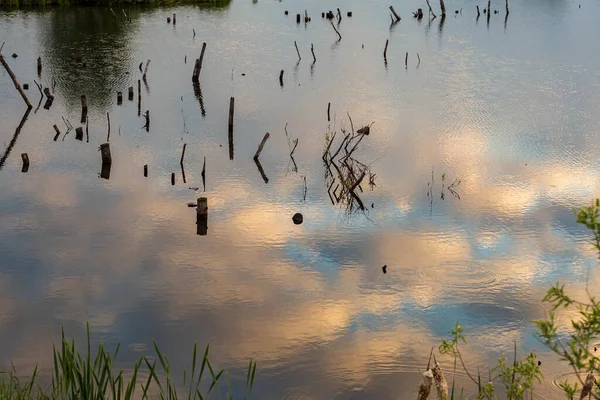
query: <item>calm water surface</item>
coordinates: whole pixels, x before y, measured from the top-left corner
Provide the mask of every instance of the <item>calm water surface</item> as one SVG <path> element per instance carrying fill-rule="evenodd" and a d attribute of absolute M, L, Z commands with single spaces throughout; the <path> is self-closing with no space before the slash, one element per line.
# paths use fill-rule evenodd
<path fill-rule="evenodd" d="M 413 398 L 430 350 L 460 320 L 470 340 L 464 348 L 470 366 L 484 370 L 517 341 L 521 355 L 535 350 L 543 361 L 539 398 L 559 398 L 554 381 L 568 372 L 535 339 L 530 321 L 545 315 L 540 300 L 553 281 L 567 282 L 574 295 L 584 295 L 586 280 L 593 294 L 600 292 L 600 275 L 587 232 L 576 224 L 571 209 L 588 203 L 600 193 L 600 53 L 595 51 L 600 33 L 598 1 L 529 0 L 511 2 L 511 13 L 505 24 L 503 3 L 488 25 L 484 15 L 477 22 L 474 0 L 451 2 L 445 23 L 412 20 L 410 11 L 424 5 L 414 0 L 395 5 L 403 20 L 391 28 L 387 1 L 374 0 L 324 4 L 317 1 L 235 1 L 223 8 L 128 9 L 129 23 L 118 9 L 82 8 L 0 12 L 0 41 L 5 41 L 4 52 L 21 81 L 31 84 L 28 93 L 35 107 L 40 99 L 33 79 L 55 89 L 54 106 L 32 111 L 18 136 L 13 137 L 26 109 L 4 70 L 0 73 L 0 349 L 0 364 L 29 372 L 38 361 L 46 375 L 51 371 L 51 349 L 64 325 L 67 335 L 82 339 L 88 320 L 96 342 L 122 343 L 121 366 L 126 367 L 156 339 L 175 367 L 189 367 L 193 343 L 211 343 L 214 364 L 229 369 L 234 386 L 242 388 L 248 359 L 258 361 L 256 397 L 300 399 L 361 398 Z M 350 128 L 348 113 L 356 127 L 374 123 L 355 155 L 376 174 L 375 186 L 362 185 L 367 211 L 347 214 L 343 206 L 330 204 L 321 158 L 327 132 Z M 80 95 L 86 94 L 89 106 L 89 141 L 76 141 L 74 131 L 54 142 L 54 123 L 65 133 L 64 117 L 79 127 Z M 127 101 L 127 87 L 142 77 L 137 65 L 151 58 L 146 85 L 142 84 L 142 113 L 150 109 L 151 125 L 147 133 L 134 101 Z M 209 199 L 208 236 L 196 236 L 195 211 L 186 205 L 202 195 Z M 109 180 L 99 178 L 101 163 L 98 147 L 108 139 L 106 113 L 110 113 L 113 163 Z M 191 85 L 192 64 L 205 40 L 208 44 L 198 92 Z M 227 128 L 229 98 L 235 96 L 234 160 L 229 159 Z M 321 11 L 342 6 L 341 42 Z M 260 157 L 268 183 L 263 180 L 251 157 L 266 131 L 272 134 Z M 300 139 L 294 155 L 297 173 L 289 160 L 288 139 Z M 307 10 L 313 21 L 296 25 L 295 14 Z M 22 174 L 20 153 L 28 152 L 32 166 Z M 206 193 L 202 193 L 201 165 L 206 156 Z M 295 212 L 304 213 L 304 224 L 295 226 L 290 219 Z M 186 184 L 178 162 L 184 142 Z M 458 178 L 461 182 L 454 197 L 446 187 Z M 36 57 L 43 59 L 42 77 L 36 75 Z M 176 12 L 177 26 L 167 25 L 166 17 Z M 124 105 L 117 106 L 116 91 L 125 92 Z M 303 59 L 298 63 L 293 41 L 297 42 Z M 387 66 L 381 54 L 388 38 Z M 149 164 L 149 177 L 143 178 L 142 165 Z M 318 60 L 312 66 L 311 42 Z M 277 78 L 284 69 L 284 87 Z M 331 102 L 331 123 L 325 110 Z M 440 358 L 449 370 L 451 359 Z"/>

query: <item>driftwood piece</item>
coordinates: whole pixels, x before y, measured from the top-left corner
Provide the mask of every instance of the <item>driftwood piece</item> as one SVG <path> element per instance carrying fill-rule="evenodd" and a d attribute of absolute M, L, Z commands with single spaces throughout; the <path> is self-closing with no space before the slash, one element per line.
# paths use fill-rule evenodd
<path fill-rule="evenodd" d="M 258 147 L 258 148 L 254 156 L 254 160 L 258 160 L 265 144 L 266 144 L 266 142 L 270 136 L 269 132 L 267 132 L 264 136 Z"/>
<path fill-rule="evenodd" d="M 394 6 L 389 6 L 390 11 L 391 11 L 394 16 L 396 20 L 396 22 L 401 20 L 401 18 L 396 12 L 393 7 Z"/>
<path fill-rule="evenodd" d="M 8 64 L 6 62 L 4 58 L 0 52 L 0 62 L 3 66 L 12 80 L 15 87 L 23 99 L 26 104 L 28 108 L 32 108 L 32 106 L 28 98 L 22 89 L 15 75 Z M 3 42 L 2 47 L 4 44 Z M 1 47 L 0 50 L 1 52 Z"/>
<path fill-rule="evenodd" d="M 30 161 L 27 153 L 23 153 L 21 154 L 22 162 L 22 168 L 21 172 L 24 173 L 28 172 Z"/>

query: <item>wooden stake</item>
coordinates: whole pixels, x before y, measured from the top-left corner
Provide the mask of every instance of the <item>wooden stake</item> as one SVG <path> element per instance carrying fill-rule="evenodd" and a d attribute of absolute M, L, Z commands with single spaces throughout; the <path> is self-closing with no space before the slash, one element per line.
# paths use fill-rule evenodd
<path fill-rule="evenodd" d="M 297 14 L 296 18 L 296 22 L 299 24 L 301 21 L 301 14 Z"/>
<path fill-rule="evenodd" d="M 28 170 L 30 162 L 29 163 L 29 158 L 27 153 L 22 153 L 21 155 L 23 164 L 21 172 L 26 173 Z"/>
<path fill-rule="evenodd" d="M 117 105 L 121 105 L 122 103 L 123 98 L 122 93 L 123 92 L 117 92 Z"/>
<path fill-rule="evenodd" d="M 313 63 L 316 63 L 316 57 L 314 51 L 314 47 L 312 43 L 311 44 L 311 50 L 313 57 Z"/>
<path fill-rule="evenodd" d="M 407 69 L 408 56 L 408 52 L 406 52 L 405 61 L 405 66 Z"/>
<path fill-rule="evenodd" d="M 396 22 L 401 20 L 401 18 L 396 12 L 393 7 L 394 6 L 390 6 L 389 8 L 392 13 L 396 19 Z"/>
<path fill-rule="evenodd" d="M 185 152 L 187 145 L 188 144 L 184 143 L 181 156 L 180 161 L 180 165 L 183 166 L 184 159 L 185 153 Z"/>
<path fill-rule="evenodd" d="M 82 123 L 86 122 L 87 118 L 88 107 L 87 106 L 86 96 L 84 95 L 81 96 L 81 101 L 82 109 L 81 118 L 80 122 Z"/>
<path fill-rule="evenodd" d="M 282 86 L 283 88 L 283 80 L 284 70 L 281 70 L 280 72 L 279 79 L 281 88 Z"/>
<path fill-rule="evenodd" d="M 254 160 L 257 161 L 261 153 L 266 142 L 270 136 L 271 135 L 267 132 L 264 136 L 258 147 L 258 148 L 254 156 Z"/>
<path fill-rule="evenodd" d="M 443 17 L 444 16 L 446 15 L 446 9 L 445 5 L 444 0 L 440 0 L 441 13 Z"/>
<path fill-rule="evenodd" d="M 329 101 L 327 109 L 327 117 L 329 123 L 330 121 L 330 108 L 331 104 Z"/>
<path fill-rule="evenodd" d="M 173 21 L 173 25 L 176 25 L 176 13 L 173 13 L 173 19 L 172 19 Z"/>
<path fill-rule="evenodd" d="M 144 177 L 148 177 L 148 166 L 147 164 L 143 166 L 144 176 Z"/>
<path fill-rule="evenodd" d="M 76 140 L 82 141 L 83 139 L 83 127 L 77 127 L 76 130 Z"/>
<path fill-rule="evenodd" d="M 89 118 L 86 117 L 86 142 L 89 143 Z"/>
<path fill-rule="evenodd" d="M 141 80 L 138 80 L 138 116 L 142 115 L 141 114 Z"/>
<path fill-rule="evenodd" d="M 108 111 L 107 114 L 107 123 L 108 129 L 107 138 L 107 142 L 109 141 L 110 135 L 111 126 L 110 125 L 110 117 Z"/>
<path fill-rule="evenodd" d="M 301 58 L 298 47 L 296 41 L 294 41 L 294 44 L 297 51 L 297 54 L 300 62 Z"/>
<path fill-rule="evenodd" d="M 172 185 L 175 185 L 175 173 L 172 173 L 171 176 L 171 181 Z"/>
<path fill-rule="evenodd" d="M 112 164 L 112 160 L 109 143 L 103 143 L 105 144 L 101 144 L 100 148 L 102 161 L 103 164 L 110 165 Z"/>
<path fill-rule="evenodd" d="M 204 157 L 202 172 L 201 173 L 203 185 L 203 190 L 206 191 L 205 173 L 206 161 L 206 157 Z"/>
<path fill-rule="evenodd" d="M 146 81 L 146 77 L 149 65 L 151 60 L 149 59 L 148 58 L 144 71 L 142 80 Z"/>
<path fill-rule="evenodd" d="M 342 17 L 342 16 L 341 12 L 339 8 L 337 8 L 338 24 L 341 23 Z"/>
<path fill-rule="evenodd" d="M 233 142 L 233 132 L 234 110 L 234 101 L 235 103 L 234 97 L 231 97 L 230 100 L 229 114 L 228 127 L 229 152 L 230 160 L 233 160 L 234 155 Z"/>
<path fill-rule="evenodd" d="M 42 64 L 41 57 L 38 57 L 37 60 L 37 71 L 38 77 L 41 76 L 42 70 Z"/>
<path fill-rule="evenodd" d="M 59 137 L 61 132 L 60 131 L 56 124 L 54 125 L 53 126 L 54 130 L 56 131 L 56 135 L 55 135 L 53 140 L 56 142 Z"/>
<path fill-rule="evenodd" d="M 386 39 L 386 41 L 383 54 L 384 58 L 384 60 L 387 64 L 387 55 L 386 57 L 388 45 L 389 39 Z"/>
<path fill-rule="evenodd" d="M 207 235 L 208 208 L 207 203 L 207 198 L 202 197 L 197 199 L 197 218 L 196 222 L 197 226 L 197 235 L 203 235 L 201 236 Z"/>
<path fill-rule="evenodd" d="M 339 40 L 343 39 L 342 38 L 341 34 L 339 32 L 334 25 L 332 21 L 331 24 L 331 25 L 339 37 Z"/>
<path fill-rule="evenodd" d="M 480 10 L 478 5 L 476 6 L 477 14 L 477 18 L 481 17 L 480 16 Z"/>
<path fill-rule="evenodd" d="M 418 52 L 417 54 L 418 60 L 417 68 L 419 67 L 421 60 L 420 62 L 420 57 Z"/>
<path fill-rule="evenodd" d="M 29 100 L 24 92 L 21 87 L 15 75 L 8 64 L 6 62 L 4 58 L 0 52 L 0 62 L 4 67 L 8 73 L 15 87 L 23 99 L 26 104 L 28 108 L 32 108 L 32 106 Z M 3 47 L 4 43 L 4 41 L 2 45 Z"/>
<path fill-rule="evenodd" d="M 145 126 L 146 131 L 149 132 L 150 122 L 150 117 L 149 110 L 147 110 L 145 114 L 146 123 Z"/>
<path fill-rule="evenodd" d="M 193 82 L 197 82 L 199 81 L 199 77 L 201 70 L 206 47 L 206 42 L 204 42 L 202 46 L 200 57 L 196 60 L 193 73 L 192 80 Z"/>
<path fill-rule="evenodd" d="M 134 99 L 134 90 L 133 86 L 132 86 L 128 88 L 128 99 L 129 101 L 133 101 Z"/>
<path fill-rule="evenodd" d="M 505 0 L 506 14 L 507 16 L 509 13 L 509 11 L 508 0 Z"/>

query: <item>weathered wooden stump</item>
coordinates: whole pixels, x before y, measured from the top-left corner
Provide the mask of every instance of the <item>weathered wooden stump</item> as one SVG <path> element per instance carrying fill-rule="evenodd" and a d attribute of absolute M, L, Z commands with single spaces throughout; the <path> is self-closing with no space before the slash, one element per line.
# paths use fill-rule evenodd
<path fill-rule="evenodd" d="M 29 89 L 29 85 L 28 83 L 24 83 L 23 86 L 23 90 L 27 90 Z"/>
<path fill-rule="evenodd" d="M 176 13 L 173 13 L 173 25 L 176 25 Z"/>
<path fill-rule="evenodd" d="M 133 86 L 132 86 L 128 88 L 128 99 L 129 101 L 133 101 L 134 99 L 134 90 Z"/>
<path fill-rule="evenodd" d="M 208 217 L 208 213 L 207 198 L 203 197 L 197 199 L 197 217 L 196 221 L 197 227 L 197 235 L 207 235 L 208 227 L 207 228 Z"/>
<path fill-rule="evenodd" d="M 171 176 L 171 184 L 174 185 L 175 185 L 175 173 L 172 173 Z"/>
<path fill-rule="evenodd" d="M 144 173 L 144 177 L 148 177 L 148 165 L 146 165 L 148 164 L 144 165 L 143 169 Z"/>
<path fill-rule="evenodd" d="M 41 57 L 38 57 L 37 60 L 37 72 L 38 76 L 40 76 L 42 71 L 42 64 Z"/>
<path fill-rule="evenodd" d="M 76 140 L 82 141 L 83 139 L 83 128 L 81 127 L 77 127 L 76 130 Z"/>
<path fill-rule="evenodd" d="M 100 145 L 100 149 L 101 153 L 102 163 L 105 164 L 111 165 L 112 163 L 112 159 L 111 154 L 110 147 L 109 143 L 105 143 Z"/>
<path fill-rule="evenodd" d="M 199 77 L 202 67 L 203 60 L 206 48 L 206 42 L 204 42 L 202 48 L 200 55 L 200 56 L 195 62 L 192 79 L 193 82 L 199 82 Z"/>
<path fill-rule="evenodd" d="M 301 14 L 297 14 L 296 17 L 296 22 L 299 24 L 301 21 Z"/>
<path fill-rule="evenodd" d="M 347 13 L 347 17 L 352 17 L 353 14 L 352 11 L 348 11 Z"/>
<path fill-rule="evenodd" d="M 122 92 L 117 92 L 117 105 L 122 105 L 123 97 Z"/>
<path fill-rule="evenodd" d="M 28 172 L 29 164 L 30 164 L 28 154 L 26 153 L 22 153 L 21 155 L 23 163 L 21 172 L 25 173 Z"/>

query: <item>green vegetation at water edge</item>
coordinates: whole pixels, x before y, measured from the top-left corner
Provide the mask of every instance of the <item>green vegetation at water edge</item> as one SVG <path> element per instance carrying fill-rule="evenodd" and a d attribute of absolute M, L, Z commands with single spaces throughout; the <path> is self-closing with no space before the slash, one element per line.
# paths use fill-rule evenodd
<path fill-rule="evenodd" d="M 61 345 L 53 348 L 53 358 L 54 362 L 51 383 L 40 382 L 37 365 L 30 378 L 23 380 L 14 369 L 7 372 L 0 372 L 0 399 L 7 400 L 83 399 L 90 400 L 111 399 L 115 400 L 146 399 L 185 399 L 190 400 L 203 399 L 211 393 L 217 394 L 219 398 L 234 399 L 228 383 L 224 389 L 222 382 L 227 375 L 224 370 L 215 370 L 209 360 L 209 346 L 207 346 L 202 357 L 198 357 L 196 344 L 193 350 L 191 371 L 189 375 L 184 368 L 183 384 L 173 382 L 172 370 L 166 355 L 162 354 L 154 342 L 155 356 L 142 356 L 135 362 L 131 370 L 117 372 L 114 366 L 119 350 L 119 344 L 111 354 L 101 343 L 93 356 L 90 344 L 89 324 L 87 334 L 87 350 L 83 355 L 76 349 L 74 340 L 66 341 L 63 330 Z M 247 372 L 245 390 L 247 399 L 252 390 L 257 363 L 250 361 Z"/>
<path fill-rule="evenodd" d="M 230 5 L 231 0 L 0 0 L 0 8 L 7 7 L 25 7 L 48 6 L 62 6 L 77 5 L 100 6 L 109 6 L 143 4 L 161 6 L 165 5 L 167 6 L 185 4 L 191 4 L 206 5 L 216 7 L 226 7 Z"/>

